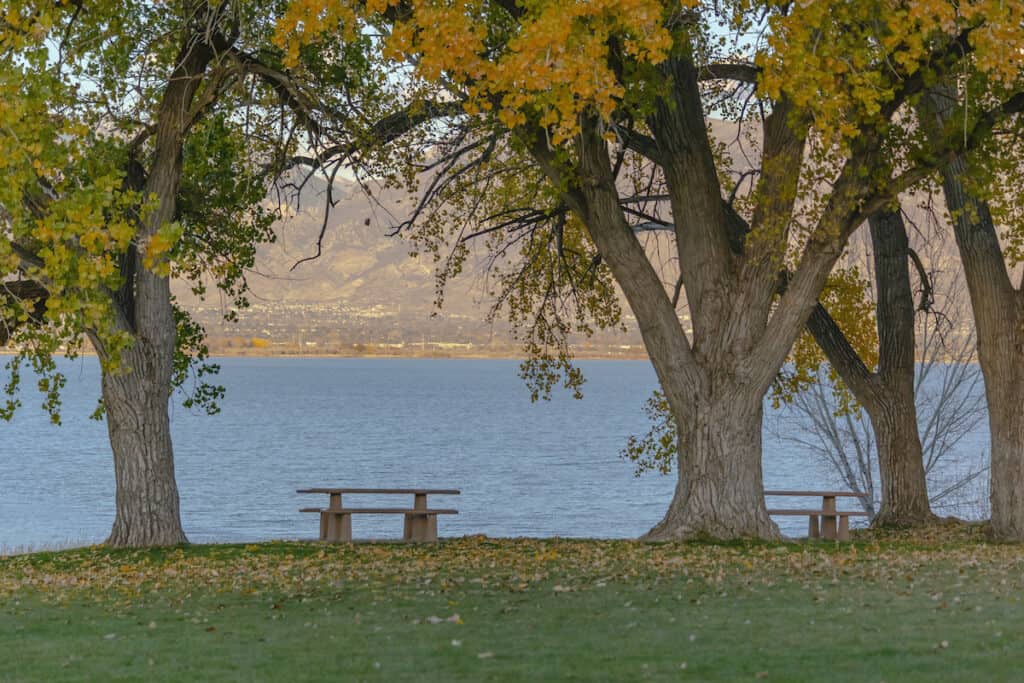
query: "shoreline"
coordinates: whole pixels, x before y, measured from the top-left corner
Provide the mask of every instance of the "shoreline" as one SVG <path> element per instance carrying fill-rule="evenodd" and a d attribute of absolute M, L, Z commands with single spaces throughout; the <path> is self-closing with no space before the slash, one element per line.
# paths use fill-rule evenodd
<path fill-rule="evenodd" d="M 342 359 L 415 359 L 438 360 L 499 360 L 523 362 L 527 358 L 509 353 L 456 353 L 442 352 L 386 353 L 306 352 L 290 352 L 270 353 L 257 351 L 251 352 L 244 350 L 217 349 L 210 352 L 210 359 L 225 358 L 249 358 Z M 621 361 L 649 361 L 648 355 L 639 353 L 624 353 L 620 354 L 585 352 L 572 355 L 571 361 L 598 361 L 602 360 Z M 10 348 L 0 348 L 0 356 L 14 356 L 15 352 Z M 80 352 L 77 356 L 96 356 L 95 351 L 90 350 Z"/>

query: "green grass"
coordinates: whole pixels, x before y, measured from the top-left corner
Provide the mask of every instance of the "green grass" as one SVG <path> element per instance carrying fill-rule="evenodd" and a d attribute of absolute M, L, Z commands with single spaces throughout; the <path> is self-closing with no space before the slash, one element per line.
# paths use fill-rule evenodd
<path fill-rule="evenodd" d="M 1024 651 L 1024 614 L 1020 602 L 1024 555 L 1020 549 L 968 539 L 922 543 L 898 539 L 847 544 L 646 544 L 617 541 L 508 540 L 466 538 L 431 546 L 369 545 L 326 547 L 316 544 L 274 543 L 255 546 L 205 546 L 137 552 L 90 549 L 0 559 L 0 681 L 73 680 L 262 680 L 418 681 L 541 680 L 1020 681 L 1019 654 Z"/>

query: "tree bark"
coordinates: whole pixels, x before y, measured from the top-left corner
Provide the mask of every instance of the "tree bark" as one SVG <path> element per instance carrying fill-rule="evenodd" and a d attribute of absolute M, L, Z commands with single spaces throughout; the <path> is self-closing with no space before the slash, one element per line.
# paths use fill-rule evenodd
<path fill-rule="evenodd" d="M 876 318 L 879 340 L 879 367 L 877 373 L 869 370 L 836 323 L 820 305 L 808 320 L 808 328 L 832 365 L 870 417 L 877 443 L 882 496 L 880 509 L 873 521 L 874 525 L 904 527 L 928 523 L 934 519 L 929 504 L 914 394 L 915 357 L 914 304 L 909 275 L 909 245 L 905 224 L 899 211 L 878 213 L 869 220 L 873 246 L 876 288 Z"/>
<path fill-rule="evenodd" d="M 142 547 L 187 543 L 181 522 L 178 491 L 174 473 L 173 450 L 170 432 L 169 407 L 176 340 L 176 328 L 171 303 L 169 279 L 141 266 L 131 268 L 133 290 L 130 297 L 123 297 L 131 306 L 127 316 L 134 339 L 132 346 L 121 354 L 121 366 L 103 371 L 102 392 L 115 468 L 116 490 L 116 517 L 106 544 L 121 547 Z M 181 142 L 172 121 L 166 121 L 158 132 L 157 155 L 146 187 L 147 195 L 159 197 L 159 202 L 139 234 L 143 242 L 173 217 L 181 169 Z"/>
<path fill-rule="evenodd" d="M 868 411 L 876 437 L 881 483 L 881 506 L 871 525 L 883 527 L 910 527 L 926 524 L 936 519 L 930 507 L 923 464 L 923 454 L 918 428 L 913 392 L 908 394 L 897 387 L 892 388 L 880 403 Z"/>
<path fill-rule="evenodd" d="M 954 217 L 954 233 L 960 253 L 971 299 L 978 339 L 978 357 L 985 381 L 991 443 L 991 520 L 993 533 L 1003 540 L 1024 541 L 1024 407 L 1020 400 L 1020 389 L 1024 376 L 1024 318 L 1021 292 L 1013 287 L 1006 269 L 993 219 L 986 203 L 971 199 L 960 177 L 968 171 L 964 159 L 958 159 L 943 172 L 943 186 L 949 210 Z"/>
<path fill-rule="evenodd" d="M 1020 384 L 1006 381 L 993 382 L 991 387 L 986 373 L 986 392 L 989 409 L 989 424 L 991 435 L 991 487 L 990 498 L 992 515 L 991 524 L 994 535 L 1000 539 L 1019 542 L 1024 541 L 1024 407 L 1020 400 Z M 1017 351 L 1017 363 L 1024 363 Z"/>
<path fill-rule="evenodd" d="M 103 371 L 103 394 L 117 482 L 115 522 L 107 543 L 116 546 L 148 546 L 187 543 L 180 519 L 179 498 L 175 479 L 168 411 L 176 343 L 176 325 L 173 314 L 169 278 L 153 269 L 136 265 L 137 258 L 124 259 L 126 285 L 115 298 L 123 328 L 133 336 L 133 345 L 122 353 L 120 366 Z M 152 164 L 143 189 L 143 196 L 156 198 L 155 206 L 140 220 L 137 241 L 142 248 L 167 223 L 174 220 L 182 170 L 182 157 L 185 137 L 192 122 L 191 106 L 213 52 L 202 36 L 188 31 L 183 37 L 183 46 L 156 113 L 156 130 Z M 97 351 L 103 354 L 102 344 L 97 344 Z"/>
<path fill-rule="evenodd" d="M 909 274 L 909 240 L 900 210 L 878 214 L 869 220 L 874 256 L 876 291 L 876 318 L 879 341 L 879 361 L 877 391 L 865 405 L 876 433 L 882 493 L 880 510 L 872 523 L 877 526 L 913 526 L 934 521 L 929 502 L 914 392 L 916 345 L 914 323 L 915 309 Z"/>
<path fill-rule="evenodd" d="M 764 497 L 761 461 L 763 403 L 761 394 L 748 388 L 734 387 L 721 389 L 697 401 L 696 414 L 679 424 L 678 480 L 673 498 L 663 519 L 645 535 L 644 539 L 661 541 L 706 537 L 722 539 L 741 538 L 780 538 L 779 530 L 767 513 Z"/>
<path fill-rule="evenodd" d="M 1024 541 L 1024 405 L 1020 400 L 1020 388 L 1024 379 L 1024 294 L 1012 284 L 988 204 L 971 196 L 962 180 L 969 171 L 966 160 L 961 155 L 942 170 L 943 188 L 969 292 L 978 340 L 978 356 L 985 382 L 991 441 L 990 497 L 992 532 L 999 539 L 1019 542 Z M 932 90 L 923 101 L 920 111 L 923 123 L 938 137 L 956 113 L 957 93 L 950 87 L 940 87 Z"/>
<path fill-rule="evenodd" d="M 107 544 L 120 547 L 136 547 L 187 543 L 180 517 L 179 497 L 175 477 L 168 409 L 170 374 L 164 353 L 145 339 L 139 339 L 121 360 L 131 372 L 105 372 L 102 381 L 103 397 L 110 441 L 114 457 L 116 485 L 116 516 Z"/>

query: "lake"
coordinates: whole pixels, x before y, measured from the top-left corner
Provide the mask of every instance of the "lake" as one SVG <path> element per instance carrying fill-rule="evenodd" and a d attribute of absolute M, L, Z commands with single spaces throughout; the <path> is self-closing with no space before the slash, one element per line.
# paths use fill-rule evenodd
<path fill-rule="evenodd" d="M 440 519 L 440 535 L 541 536 L 622 538 L 639 536 L 659 520 L 671 497 L 676 474 L 633 476 L 633 466 L 618 455 L 630 436 L 648 430 L 643 404 L 657 383 L 648 361 L 581 361 L 587 381 L 582 401 L 558 391 L 549 402 L 531 403 L 514 361 L 482 360 L 290 358 L 223 358 L 220 380 L 228 392 L 218 416 L 195 414 L 173 403 L 172 426 L 184 527 L 193 542 L 240 541 L 315 537 L 318 525 L 315 515 L 298 513 L 298 507 L 326 504 L 326 497 L 295 494 L 298 488 L 335 485 L 359 487 L 451 487 L 461 489 L 461 496 L 433 499 L 432 505 L 457 508 L 461 514 Z M 99 369 L 95 357 L 63 362 L 67 375 L 62 426 L 49 425 L 30 377 L 26 377 L 22 408 L 11 424 L 0 423 L 0 551 L 95 543 L 104 540 L 114 518 L 114 477 L 105 424 L 88 419 L 99 393 Z M 792 418 L 768 408 L 764 444 L 765 485 L 769 488 L 815 488 L 838 486 L 838 480 L 813 454 L 780 439 L 778 425 Z M 363 516 L 352 523 L 356 537 L 400 536 L 402 522 L 393 516 Z M 963 448 L 978 454 L 988 451 L 985 425 L 965 439 Z M 807 527 L 802 518 L 779 519 L 784 533 L 801 536 Z M 395 506 L 397 499 L 365 497 L 351 501 Z"/>

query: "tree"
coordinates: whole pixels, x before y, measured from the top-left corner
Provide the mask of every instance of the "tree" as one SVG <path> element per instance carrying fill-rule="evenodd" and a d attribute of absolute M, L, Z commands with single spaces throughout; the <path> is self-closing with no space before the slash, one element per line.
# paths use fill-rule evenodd
<path fill-rule="evenodd" d="M 337 50 L 329 58 L 311 51 L 299 55 L 307 80 L 294 81 L 270 40 L 275 27 L 277 3 L 209 2 L 46 2 L 29 0 L 5 3 L 0 10 L 0 160 L 6 182 L 0 188 L 0 321 L 18 352 L 11 363 L 6 417 L 16 408 L 20 363 L 29 360 L 39 374 L 52 418 L 59 422 L 59 391 L 64 382 L 52 358 L 62 347 L 76 355 L 88 338 L 102 365 L 102 412 L 107 422 L 117 478 L 115 522 L 107 543 L 121 547 L 183 543 L 167 405 L 173 389 L 196 381 L 185 402 L 213 412 L 222 390 L 204 381 L 217 368 L 207 363 L 202 330 L 173 302 L 170 277 L 187 279 L 200 295 L 211 281 L 237 306 L 245 306 L 245 276 L 258 244 L 272 239 L 272 212 L 262 207 L 268 189 L 299 152 L 345 142 L 345 133 L 328 122 L 343 120 L 344 100 L 355 96 L 344 86 L 358 83 L 372 91 L 374 80 L 361 81 L 364 47 Z"/>
<path fill-rule="evenodd" d="M 454 273 L 464 236 L 484 234 L 499 256 L 515 249 L 528 260 L 520 276 L 547 265 L 541 285 L 513 284 L 512 316 L 523 320 L 531 292 L 535 301 L 526 348 L 542 354 L 592 305 L 577 291 L 570 298 L 573 307 L 558 310 L 552 288 L 575 286 L 584 274 L 611 273 L 634 312 L 679 435 L 678 487 L 664 519 L 649 532 L 648 538 L 777 536 L 777 529 L 766 514 L 761 475 L 762 400 L 809 315 L 849 235 L 867 218 L 892 203 L 899 192 L 919 183 L 965 144 L 951 139 L 927 150 L 906 119 L 906 106 L 921 95 L 926 83 L 962 67 L 1004 73 L 987 55 L 1006 50 L 1006 42 L 974 30 L 978 25 L 1017 37 L 1016 19 L 997 2 L 980 2 L 958 12 L 954 3 L 857 2 L 853 3 L 665 2 L 642 0 L 559 1 L 459 0 L 413 3 L 377 0 L 363 4 L 294 2 L 282 25 L 283 42 L 296 51 L 310 35 L 353 35 L 367 22 L 382 36 L 385 52 L 410 75 L 405 97 L 463 102 L 464 114 L 419 132 L 432 140 L 428 154 L 412 158 L 424 145 L 408 145 L 397 161 L 418 161 L 432 173 L 420 205 L 455 221 Z M 693 337 L 685 333 L 676 309 L 681 299 L 665 287 L 635 234 L 637 225 L 652 218 L 670 224 L 674 233 L 680 285 L 692 317 Z M 726 157 L 708 131 L 712 115 L 761 126 L 746 170 Z M 644 166 L 657 169 L 638 197 L 622 191 Z M 434 240 L 442 223 L 417 212 L 407 229 L 418 223 Z M 1000 98 L 984 111 L 999 121 L 1017 105 Z M 637 200 L 656 204 L 653 214 L 638 216 L 629 208 Z M 984 127 L 970 126 L 968 140 L 985 137 Z M 790 272 L 784 294 L 776 296 L 783 270 Z M 475 230 L 467 230 L 468 217 L 479 216 Z"/>
<path fill-rule="evenodd" d="M 997 141 L 1007 139 L 1021 124 L 1012 117 L 1001 121 L 997 135 L 975 153 L 975 164 L 972 175 L 965 154 L 958 155 L 941 171 L 942 187 L 966 275 L 979 334 L 980 359 L 986 378 L 993 449 L 992 510 L 994 533 L 1003 538 L 1021 540 L 1021 512 L 1015 510 L 1022 455 L 1010 436 L 1019 417 L 1007 417 L 1007 401 L 1014 376 L 1004 374 L 1015 366 L 1009 344 L 999 336 L 1014 328 L 1014 298 L 989 202 L 982 198 L 990 196 L 1001 203 L 1008 225 L 1015 225 L 1020 213 L 1012 194 L 1000 189 L 1018 185 L 1019 159 Z M 912 296 L 902 276 L 891 278 L 888 297 L 879 278 L 879 331 L 883 328 L 883 300 L 891 309 L 886 317 L 892 329 L 888 344 L 882 343 L 883 361 L 887 346 L 891 357 L 887 398 L 879 412 L 877 384 L 885 384 L 884 369 L 869 374 L 827 313 L 820 308 L 809 319 L 809 327 L 842 377 L 872 417 L 878 439 L 880 466 L 885 491 L 879 518 L 885 523 L 926 519 L 927 513 L 923 500 L 923 470 L 918 467 L 920 446 L 911 406 L 905 398 L 911 396 L 912 366 L 898 373 L 898 359 L 914 338 L 910 327 Z M 997 78 L 993 81 L 977 76 L 964 80 L 960 91 L 940 86 L 927 91 L 916 110 L 922 129 L 941 147 L 944 138 L 964 136 L 972 118 L 967 102 L 968 97 L 992 98 L 993 94 L 1006 98 L 1006 109 L 1020 109 L 1019 96 L 1008 95 L 1004 84 Z M 872 218 L 872 234 L 877 251 L 882 219 Z M 894 227 L 890 234 L 907 232 L 894 212 L 888 220 Z M 977 119 L 983 129 L 996 126 L 982 112 Z M 904 503 L 895 507 L 886 505 L 886 495 L 899 497 Z M 1016 260 L 1013 244 L 1007 251 L 1012 264 Z M 1008 233 L 1012 240 L 1020 231 L 1014 227 Z M 876 275 L 882 271 L 876 250 Z M 886 458 L 887 443 L 896 446 Z M 894 431 L 892 424 L 905 425 Z M 897 319 L 902 308 L 902 323 Z"/>
<path fill-rule="evenodd" d="M 872 522 L 884 526 L 910 526 L 926 523 L 935 518 L 930 509 L 914 391 L 916 362 L 915 325 L 915 305 L 909 272 L 911 255 L 908 236 L 901 209 L 879 212 L 869 219 L 874 264 L 877 331 L 878 335 L 878 369 L 871 370 L 845 336 L 841 328 L 822 305 L 817 306 L 808 320 L 807 327 L 835 370 L 870 417 L 874 431 L 882 487 L 881 506 Z"/>
<path fill-rule="evenodd" d="M 960 154 L 941 169 L 941 183 L 968 286 L 978 339 L 978 355 L 985 382 L 991 440 L 991 525 L 996 537 L 1016 541 L 1024 541 L 1024 409 L 1018 397 L 1024 370 L 1024 312 L 1020 287 L 1013 285 L 1008 265 L 1020 263 L 1021 213 L 1020 192 L 1022 167 L 1018 146 L 1006 143 L 1020 135 L 1024 123 L 1019 115 L 1011 121 L 990 121 L 972 100 L 976 97 L 987 98 L 1005 93 L 1006 87 L 1001 81 L 963 78 L 959 87 L 937 85 L 922 102 L 919 111 L 923 125 L 938 144 L 951 137 L 964 137 L 964 129 L 977 120 L 998 131 L 997 137 L 971 154 Z M 996 227 L 997 216 L 1007 228 L 1005 250 Z M 1018 94 L 1010 100 L 1019 111 L 1024 97 Z"/>
<path fill-rule="evenodd" d="M 921 456 L 929 504 L 933 507 L 960 510 L 963 491 L 988 471 L 988 466 L 973 460 L 967 464 L 956 456 L 956 446 L 984 420 L 984 402 L 980 395 L 981 377 L 977 367 L 974 335 L 962 332 L 965 321 L 969 319 L 960 272 L 937 274 L 934 259 L 928 273 L 921 274 L 927 286 L 920 291 L 924 300 L 933 299 L 932 310 L 917 317 L 916 328 L 918 344 L 912 379 L 913 409 L 906 411 L 916 420 L 911 433 L 918 436 L 917 451 Z M 788 408 L 784 418 L 780 417 L 779 438 L 817 455 L 832 469 L 845 486 L 863 495 L 859 500 L 873 519 L 879 512 L 879 499 L 884 510 L 886 498 L 877 478 L 886 479 L 880 454 L 885 445 L 859 406 L 851 408 L 845 386 L 834 371 L 810 364 L 811 378 L 797 391 L 787 392 Z M 927 256 L 920 257 L 922 268 L 929 262 Z"/>
<path fill-rule="evenodd" d="M 796 341 L 788 363 L 771 389 L 774 406 L 791 405 L 810 420 L 814 433 L 810 438 L 839 470 L 847 486 L 864 493 L 863 501 L 875 524 L 886 526 L 911 526 L 935 519 L 930 510 L 915 400 L 915 303 L 908 270 L 912 255 L 901 211 L 884 211 L 869 218 L 875 283 L 874 306 L 868 300 L 868 286 L 856 267 L 834 270 L 807 324 L 807 332 Z M 672 467 L 666 456 L 677 448 L 670 414 L 663 414 L 664 402 L 656 395 L 648 407 L 654 421 L 653 431 L 642 439 L 632 439 L 623 456 L 637 463 L 637 473 L 656 468 L 666 474 Z M 881 477 L 881 510 L 874 509 L 874 467 L 877 462 Z M 870 417 L 874 431 L 864 435 L 855 423 L 862 407 Z M 925 290 L 921 307 L 931 306 L 927 275 L 919 271 Z M 828 358 L 828 372 L 819 367 Z M 803 446 L 807 443 L 802 434 L 798 439 Z M 820 386 L 824 376 L 829 387 Z"/>

